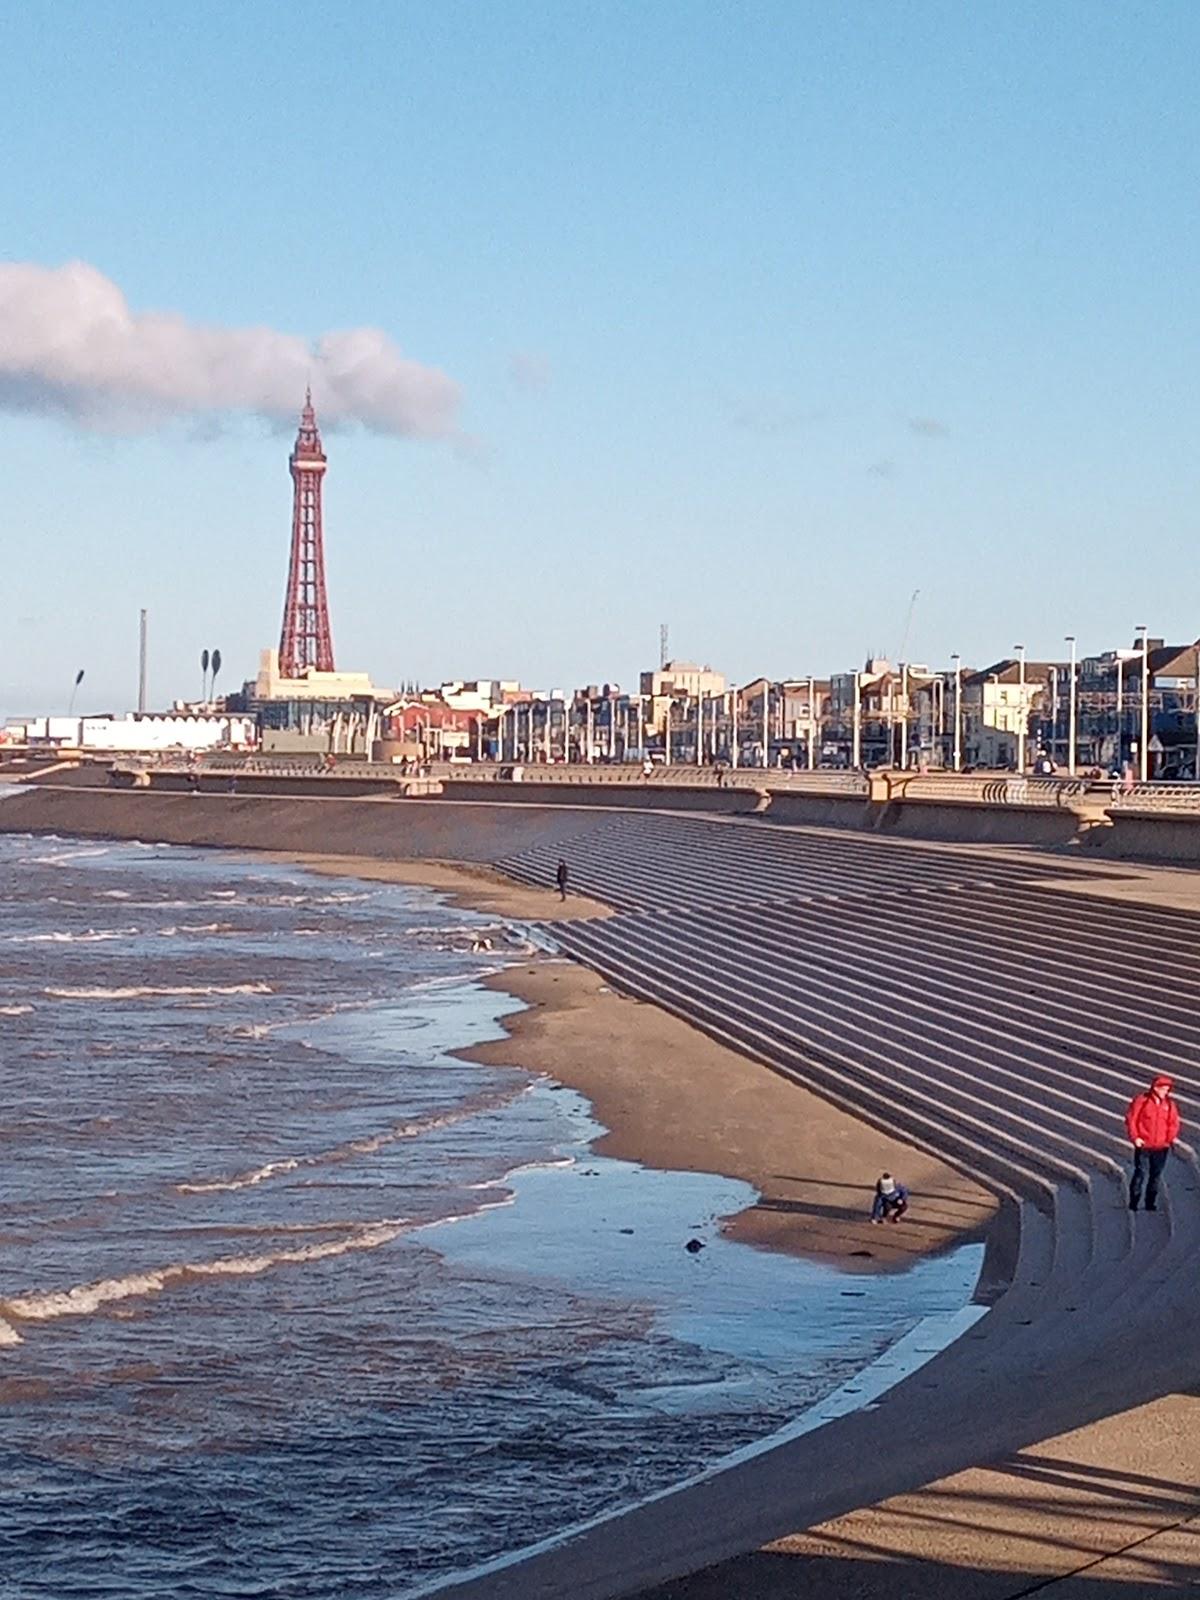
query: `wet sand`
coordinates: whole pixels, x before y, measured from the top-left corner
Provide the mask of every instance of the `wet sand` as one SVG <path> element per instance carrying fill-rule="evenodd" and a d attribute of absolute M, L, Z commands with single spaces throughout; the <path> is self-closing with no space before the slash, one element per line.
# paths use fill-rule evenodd
<path fill-rule="evenodd" d="M 613 913 L 608 905 L 570 892 L 563 902 L 557 892 L 522 885 L 487 865 L 434 860 L 389 860 L 341 855 L 313 855 L 291 852 L 268 854 L 268 858 L 319 873 L 430 888 L 444 894 L 454 906 L 504 918 L 529 921 L 606 917 Z M 264 853 L 255 851 L 255 859 L 261 860 Z"/>
<path fill-rule="evenodd" d="M 597 1152 L 664 1170 L 707 1172 L 749 1181 L 762 1195 L 757 1204 L 726 1220 L 726 1235 L 740 1242 L 816 1259 L 849 1271 L 901 1268 L 919 1257 L 987 1236 L 998 1215 L 997 1199 L 976 1182 L 940 1161 L 874 1129 L 766 1067 L 741 1055 L 659 1008 L 621 995 L 591 970 L 568 961 L 539 958 L 492 976 L 487 986 L 512 994 L 528 1008 L 505 1019 L 508 1038 L 467 1051 L 468 1059 L 543 1073 L 585 1095 L 607 1131 L 596 1143 Z M 446 893 L 460 906 L 521 921 L 611 915 L 602 903 L 519 885 L 490 869 L 460 864 L 287 854 L 278 858 L 321 873 L 424 886 Z M 875 1177 L 886 1169 L 899 1175 L 912 1192 L 912 1210 L 900 1225 L 871 1225 L 868 1214 Z"/>
<path fill-rule="evenodd" d="M 510 1037 L 472 1049 L 470 1059 L 545 1073 L 586 1095 L 607 1132 L 596 1142 L 598 1152 L 661 1169 L 715 1173 L 748 1181 L 761 1192 L 759 1203 L 727 1220 L 724 1232 L 737 1241 L 814 1258 L 851 1271 L 901 1267 L 921 1256 L 984 1236 L 997 1215 L 996 1198 L 966 1176 L 862 1123 L 768 1068 L 729 1050 L 664 1010 L 619 994 L 595 973 L 569 961 L 544 959 L 494 975 L 487 985 L 516 995 L 528 1008 L 504 1020 Z M 868 1214 L 875 1177 L 884 1169 L 898 1173 L 913 1192 L 911 1214 L 899 1225 L 871 1225 Z"/>

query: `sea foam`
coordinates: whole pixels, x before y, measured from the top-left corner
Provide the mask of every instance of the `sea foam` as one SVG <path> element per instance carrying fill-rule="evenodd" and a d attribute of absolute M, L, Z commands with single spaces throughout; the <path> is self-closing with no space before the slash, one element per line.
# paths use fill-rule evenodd
<path fill-rule="evenodd" d="M 48 997 L 73 1000 L 125 1000 L 149 997 L 202 996 L 259 994 L 269 994 L 275 992 L 265 982 L 243 984 L 221 985 L 178 985 L 114 987 L 79 987 L 47 988 L 42 991 Z"/>
<path fill-rule="evenodd" d="M 358 1251 L 375 1249 L 394 1240 L 412 1224 L 397 1218 L 356 1226 L 342 1238 L 251 1255 L 225 1257 L 210 1261 L 172 1264 L 149 1271 L 95 1281 L 63 1290 L 27 1294 L 0 1301 L 0 1311 L 6 1319 L 34 1322 L 89 1315 L 112 1303 L 159 1293 L 173 1285 L 200 1278 L 256 1276 L 279 1266 L 305 1264 Z M 0 1342 L 20 1342 L 9 1339 L 0 1332 Z M 6 1326 L 14 1333 L 10 1322 L 0 1322 L 0 1330 Z"/>

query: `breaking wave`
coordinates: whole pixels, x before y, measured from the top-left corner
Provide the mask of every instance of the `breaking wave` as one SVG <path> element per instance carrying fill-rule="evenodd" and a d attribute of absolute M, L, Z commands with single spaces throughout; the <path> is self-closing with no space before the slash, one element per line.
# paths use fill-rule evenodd
<path fill-rule="evenodd" d="M 90 849 L 62 851 L 51 855 L 30 858 L 30 865 L 56 866 L 69 865 L 76 861 L 105 856 L 111 852 L 108 846 Z"/>
<path fill-rule="evenodd" d="M 343 1238 L 297 1246 L 273 1252 L 225 1257 L 210 1261 L 179 1263 L 128 1276 L 103 1279 L 64 1290 L 18 1296 L 0 1301 L 0 1314 L 6 1319 L 33 1322 L 88 1315 L 109 1304 L 159 1293 L 168 1287 L 194 1279 L 255 1276 L 279 1266 L 309 1263 L 355 1251 L 370 1250 L 391 1242 L 412 1225 L 405 1220 L 389 1219 L 352 1228 Z M 7 1326 L 15 1338 L 6 1339 L 0 1331 L 0 1343 L 20 1342 L 10 1322 L 0 1322 L 0 1330 Z"/>
<path fill-rule="evenodd" d="M 275 992 L 265 982 L 224 985 L 155 985 L 120 987 L 79 987 L 47 988 L 42 991 L 48 997 L 72 1000 L 124 1000 L 148 997 L 203 996 L 261 994 L 269 994 Z"/>

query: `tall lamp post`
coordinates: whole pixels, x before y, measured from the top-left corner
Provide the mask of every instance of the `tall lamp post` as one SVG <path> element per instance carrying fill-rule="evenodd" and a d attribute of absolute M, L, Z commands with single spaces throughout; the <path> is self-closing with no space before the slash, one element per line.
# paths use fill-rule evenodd
<path fill-rule="evenodd" d="M 1018 682 L 1019 687 L 1017 769 L 1019 773 L 1024 773 L 1026 765 L 1025 757 L 1028 720 L 1025 692 L 1026 677 L 1025 672 L 1025 648 L 1023 644 L 1013 646 L 1017 654 L 1019 671 Z"/>
<path fill-rule="evenodd" d="M 815 744 L 816 722 L 814 706 L 814 678 L 810 675 L 808 679 L 808 729 L 807 752 L 807 765 L 809 772 L 815 769 Z M 1198 716 L 1200 716 L 1200 679 L 1198 679 Z M 1197 770 L 1200 774 L 1200 750 L 1198 750 L 1198 765 Z"/>
<path fill-rule="evenodd" d="M 906 663 L 901 663 L 901 702 L 900 706 L 901 716 L 900 739 L 900 767 L 902 771 L 906 771 L 908 766 L 908 717 L 909 713 L 908 696 L 908 668 Z"/>
<path fill-rule="evenodd" d="M 961 656 L 955 652 L 951 657 L 954 667 L 955 692 L 954 697 L 953 754 L 953 770 L 958 773 L 961 769 L 962 759 L 961 737 L 962 729 L 961 706 Z"/>
<path fill-rule="evenodd" d="M 1066 636 L 1066 641 L 1070 646 L 1070 670 L 1068 724 L 1068 774 L 1074 777 L 1076 769 L 1076 718 L 1077 698 L 1076 675 L 1076 636 Z"/>
<path fill-rule="evenodd" d="M 1148 635 L 1146 625 L 1138 625 L 1136 630 L 1140 635 L 1142 692 L 1141 701 L 1141 733 L 1139 745 L 1139 779 L 1144 783 L 1148 780 L 1149 710 L 1150 685 L 1148 667 Z"/>

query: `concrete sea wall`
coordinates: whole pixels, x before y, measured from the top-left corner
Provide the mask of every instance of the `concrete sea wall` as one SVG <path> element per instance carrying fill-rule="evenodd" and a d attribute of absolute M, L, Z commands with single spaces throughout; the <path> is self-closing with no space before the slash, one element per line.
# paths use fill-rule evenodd
<path fill-rule="evenodd" d="M 111 788 L 97 768 L 59 773 L 0 804 L 0 831 L 32 831 L 231 847 L 399 858 L 490 861 L 582 832 L 598 811 L 685 813 L 760 819 L 765 828 L 782 825 L 831 828 L 918 840 L 1057 848 L 1076 845 L 1099 857 L 1200 866 L 1200 816 L 1167 812 L 1083 811 L 1061 807 L 914 798 L 874 800 L 852 793 L 806 793 L 648 783 L 504 783 L 452 779 L 439 796 L 403 796 L 394 785 L 369 779 L 239 778 L 237 794 L 228 793 L 228 780 L 206 777 L 198 794 L 189 793 L 185 775 L 160 774 L 151 789 Z"/>
<path fill-rule="evenodd" d="M 0 801 L 0 831 L 151 841 L 194 846 L 365 856 L 384 859 L 442 859 L 484 863 L 533 846 L 571 837 L 594 824 L 596 808 L 490 805 L 449 805 L 439 800 L 373 800 L 320 797 L 267 797 L 162 791 L 134 791 L 40 786 Z"/>

